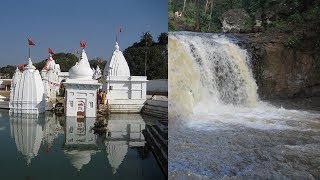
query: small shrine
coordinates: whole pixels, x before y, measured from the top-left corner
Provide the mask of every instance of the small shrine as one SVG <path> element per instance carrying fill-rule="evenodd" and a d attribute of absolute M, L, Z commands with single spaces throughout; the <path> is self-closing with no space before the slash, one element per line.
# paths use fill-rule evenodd
<path fill-rule="evenodd" d="M 17 68 L 15 73 L 12 79 L 11 85 L 10 96 L 9 109 L 10 107 L 10 113 L 16 113 L 37 114 L 42 113 L 45 111 L 44 88 L 39 71 L 35 67 L 32 63 L 31 58 L 29 58 L 27 66 L 23 67 L 22 66 L 23 70 L 21 71 Z"/>
<path fill-rule="evenodd" d="M 135 113 L 140 112 L 143 105 L 146 100 L 146 88 L 147 76 L 131 76 L 129 67 L 125 58 L 120 50 L 118 43 L 116 42 L 114 51 L 110 61 L 106 65 L 103 73 L 104 79 L 106 83 L 104 83 L 103 89 L 107 94 L 108 106 L 110 112 L 124 112 Z"/>
<path fill-rule="evenodd" d="M 60 65 L 55 63 L 55 61 L 52 57 L 52 54 L 48 53 L 51 55 L 48 58 L 46 63 L 41 72 L 42 79 L 44 86 L 44 93 L 46 105 L 45 109 L 47 110 L 51 110 L 54 106 L 56 102 L 56 97 L 59 92 L 60 83 L 59 78 L 60 69 Z"/>
<path fill-rule="evenodd" d="M 97 80 L 98 79 L 101 77 L 102 77 L 102 73 L 100 67 L 97 65 L 96 69 L 93 69 L 93 79 Z"/>
<path fill-rule="evenodd" d="M 69 79 L 62 83 L 65 87 L 65 112 L 66 116 L 90 117 L 96 117 L 97 109 L 97 90 L 103 85 L 97 82 L 99 81 L 93 79 L 93 72 L 91 68 L 88 60 L 87 55 L 84 49 L 86 44 L 82 41 L 80 44 L 82 48 L 82 53 L 78 62 L 74 66 L 70 68 L 69 73 Z"/>

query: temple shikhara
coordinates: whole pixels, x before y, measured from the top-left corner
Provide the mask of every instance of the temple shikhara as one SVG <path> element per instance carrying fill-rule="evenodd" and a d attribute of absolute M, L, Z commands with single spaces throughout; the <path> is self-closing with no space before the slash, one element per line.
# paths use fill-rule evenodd
<path fill-rule="evenodd" d="M 31 58 L 28 59 L 28 65 L 24 67 L 22 71 L 17 68 L 12 80 L 10 95 L 10 101 L 9 105 L 10 109 L 10 113 L 34 114 L 44 113 L 45 109 L 44 86 L 39 72 L 32 63 Z"/>
<path fill-rule="evenodd" d="M 10 92 L 10 101 L 9 103 L 10 113 L 17 114 L 39 114 L 45 112 L 45 110 L 53 110 L 58 103 L 63 104 L 65 115 L 69 117 L 75 116 L 78 117 L 96 117 L 99 108 L 98 97 L 99 93 L 103 92 L 105 94 L 107 105 L 105 108 L 110 112 L 114 112 L 135 113 L 140 112 L 146 100 L 146 86 L 147 80 L 146 76 L 131 76 L 129 67 L 125 58 L 120 50 L 118 42 L 115 42 L 115 48 L 111 58 L 107 63 L 103 72 L 98 65 L 95 69 L 91 67 L 85 50 L 86 43 L 81 41 L 82 52 L 78 61 L 68 72 L 61 72 L 60 67 L 53 58 L 53 52 L 50 48 L 48 49 L 49 55 L 45 64 L 40 73 L 32 63 L 29 52 L 28 65 L 17 68 L 12 80 Z M 61 95 L 60 87 L 64 87 L 64 94 Z M 30 46 L 36 45 L 32 41 L 28 39 Z M 59 102 L 58 95 L 62 96 L 63 100 Z"/>
<path fill-rule="evenodd" d="M 108 92 L 108 100 L 110 112 L 140 112 L 143 105 L 146 100 L 146 88 L 147 76 L 131 76 L 130 73 L 129 67 L 125 58 L 120 50 L 118 43 L 116 42 L 114 51 L 110 61 L 106 64 L 103 75 L 105 82 L 103 86 L 103 90 Z"/>

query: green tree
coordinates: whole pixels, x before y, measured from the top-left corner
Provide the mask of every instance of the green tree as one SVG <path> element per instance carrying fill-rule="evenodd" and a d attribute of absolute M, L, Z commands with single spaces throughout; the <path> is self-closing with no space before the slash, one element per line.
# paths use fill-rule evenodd
<path fill-rule="evenodd" d="M 124 50 L 124 54 L 131 72 L 131 75 L 136 76 L 145 76 L 145 67 L 146 67 L 147 79 L 167 79 L 168 77 L 167 69 L 168 69 L 167 51 L 168 33 L 161 33 L 158 38 L 158 42 L 154 42 L 152 37 L 150 33 L 144 33 L 139 42 L 134 43 L 133 45 Z M 145 65 L 146 62 L 146 66 Z"/>
<path fill-rule="evenodd" d="M 2 73 L 7 77 L 5 78 L 10 78 L 8 79 L 12 78 L 12 77 L 15 72 L 16 66 L 8 65 L 4 67 L 1 67 L 0 69 L 0 73 Z"/>

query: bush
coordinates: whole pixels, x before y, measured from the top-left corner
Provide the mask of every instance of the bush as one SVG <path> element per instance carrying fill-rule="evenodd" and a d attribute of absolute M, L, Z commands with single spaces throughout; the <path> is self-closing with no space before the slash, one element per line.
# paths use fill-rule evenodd
<path fill-rule="evenodd" d="M 296 34 L 292 34 L 294 35 L 290 35 L 284 43 L 284 46 L 290 48 L 294 48 L 298 46 L 300 44 L 302 37 Z"/>

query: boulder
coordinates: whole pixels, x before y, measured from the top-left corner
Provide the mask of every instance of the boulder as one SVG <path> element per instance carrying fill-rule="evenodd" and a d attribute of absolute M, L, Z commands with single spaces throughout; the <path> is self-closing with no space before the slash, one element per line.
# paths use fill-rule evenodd
<path fill-rule="evenodd" d="M 220 19 L 222 26 L 223 32 L 230 32 L 234 33 L 245 32 L 250 32 L 252 29 L 253 24 L 252 21 L 251 17 L 249 15 L 244 9 L 240 8 L 241 9 L 231 9 L 222 14 L 221 18 Z"/>

